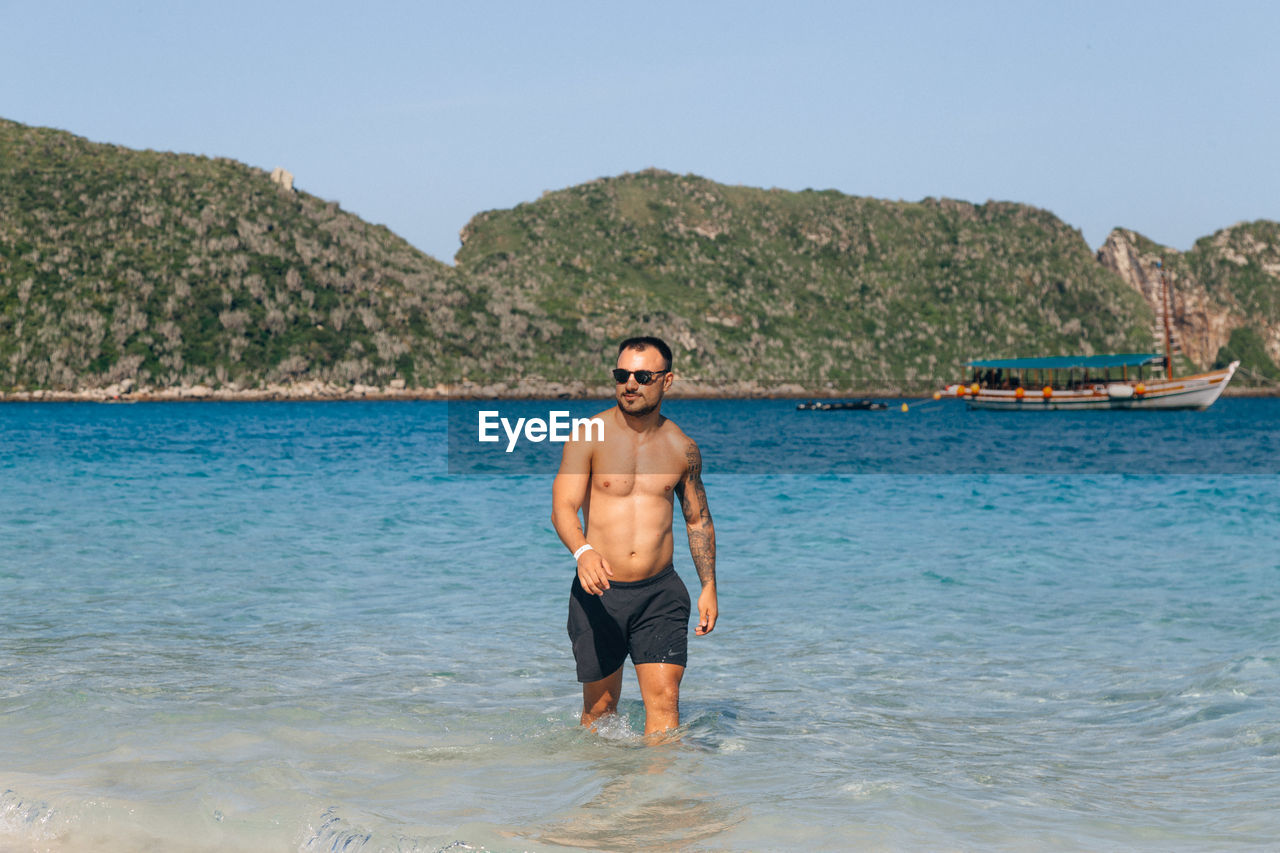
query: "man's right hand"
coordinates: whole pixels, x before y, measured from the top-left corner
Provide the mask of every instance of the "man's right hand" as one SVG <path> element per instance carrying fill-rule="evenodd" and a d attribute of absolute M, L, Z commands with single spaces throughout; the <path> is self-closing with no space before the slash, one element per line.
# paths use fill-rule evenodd
<path fill-rule="evenodd" d="M 594 550 L 589 550 L 582 554 L 577 563 L 577 573 L 580 584 L 585 591 L 593 595 L 599 595 L 610 587 L 608 579 L 613 573 L 606 560 Z"/>

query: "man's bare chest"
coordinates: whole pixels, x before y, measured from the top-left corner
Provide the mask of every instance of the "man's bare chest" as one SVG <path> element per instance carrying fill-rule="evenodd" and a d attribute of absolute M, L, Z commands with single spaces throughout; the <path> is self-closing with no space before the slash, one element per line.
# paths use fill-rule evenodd
<path fill-rule="evenodd" d="M 656 448 L 605 447 L 598 449 L 592 460 L 592 480 L 593 490 L 617 497 L 636 495 L 671 495 L 684 473 L 682 462 L 675 454 Z"/>

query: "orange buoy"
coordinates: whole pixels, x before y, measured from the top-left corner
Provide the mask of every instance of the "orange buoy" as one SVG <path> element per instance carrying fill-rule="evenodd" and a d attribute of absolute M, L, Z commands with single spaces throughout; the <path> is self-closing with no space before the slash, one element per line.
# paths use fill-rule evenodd
<path fill-rule="evenodd" d="M 1146 390 L 1145 384 L 1139 382 L 1135 387 L 1135 393 L 1139 395 L 1145 394 Z"/>
<path fill-rule="evenodd" d="M 1018 400 L 1024 398 L 1025 392 L 1024 388 L 1018 387 L 1015 391 L 1015 396 Z"/>
<path fill-rule="evenodd" d="M 967 393 L 968 393 L 968 387 L 962 384 L 956 386 L 955 393 L 957 397 L 960 397 Z"/>
<path fill-rule="evenodd" d="M 1045 386 L 1042 390 L 1042 394 L 1044 398 L 1051 398 L 1053 394 L 1053 390 L 1051 386 Z"/>
<path fill-rule="evenodd" d="M 970 387 L 971 393 L 975 395 L 979 393 L 980 387 L 978 383 L 973 383 Z"/>
<path fill-rule="evenodd" d="M 941 399 L 942 395 L 940 392 L 934 392 L 933 396 L 932 394 L 934 400 L 936 401 Z"/>

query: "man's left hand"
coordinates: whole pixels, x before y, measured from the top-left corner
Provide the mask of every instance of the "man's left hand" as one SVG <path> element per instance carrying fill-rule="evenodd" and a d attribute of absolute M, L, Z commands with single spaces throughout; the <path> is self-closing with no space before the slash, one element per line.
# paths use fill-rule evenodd
<path fill-rule="evenodd" d="M 717 595 L 714 586 L 704 587 L 698 599 L 699 623 L 695 630 L 695 634 L 699 636 L 709 634 L 715 627 L 718 615 Z"/>

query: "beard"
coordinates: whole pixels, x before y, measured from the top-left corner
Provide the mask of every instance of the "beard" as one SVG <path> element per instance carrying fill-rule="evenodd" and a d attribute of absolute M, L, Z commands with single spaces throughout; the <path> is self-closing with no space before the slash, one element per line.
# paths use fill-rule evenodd
<path fill-rule="evenodd" d="M 628 402 L 620 392 L 617 396 L 617 402 L 620 409 L 626 414 L 638 417 L 642 417 L 647 415 L 658 409 L 661 403 L 660 395 L 657 400 L 651 401 L 646 398 L 642 395 L 637 396 L 635 400 Z"/>

